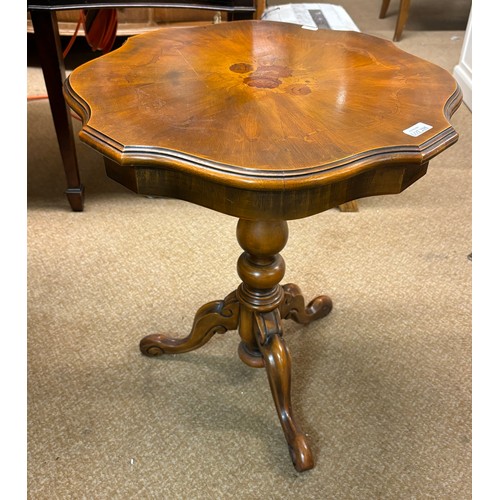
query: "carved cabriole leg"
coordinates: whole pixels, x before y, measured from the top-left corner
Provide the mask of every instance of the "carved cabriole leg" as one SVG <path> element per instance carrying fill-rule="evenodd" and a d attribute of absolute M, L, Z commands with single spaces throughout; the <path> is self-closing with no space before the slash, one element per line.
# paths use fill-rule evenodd
<path fill-rule="evenodd" d="M 292 461 L 297 471 L 301 472 L 314 467 L 314 460 L 305 436 L 300 429 L 294 418 L 291 405 L 291 357 L 282 336 L 280 314 L 278 309 L 274 311 L 260 314 L 256 313 L 256 320 L 259 336 L 262 340 L 260 347 L 264 360 L 270 386 L 276 408 L 289 448 Z"/>
<path fill-rule="evenodd" d="M 219 333 L 224 333 L 229 330 L 235 330 L 238 328 L 239 316 L 239 304 L 234 291 L 222 301 L 215 301 L 204 305 L 197 312 L 194 319 L 191 332 L 187 337 L 179 339 L 171 338 L 161 334 L 148 335 L 140 341 L 140 349 L 142 353 L 148 356 L 156 356 L 167 353 L 181 353 L 190 351 L 198 348 L 207 343 L 214 334 Z"/>
<path fill-rule="evenodd" d="M 313 321 L 323 318 L 331 312 L 333 306 L 330 298 L 324 295 L 316 297 L 306 307 L 304 298 L 299 287 L 294 284 L 285 284 L 283 288 L 285 295 L 284 299 L 280 305 L 280 312 L 283 319 L 291 319 L 300 324 L 306 325 Z"/>
<path fill-rule="evenodd" d="M 241 344 L 239 350 L 240 358 L 250 366 L 265 366 L 277 412 L 287 441 L 294 466 L 299 472 L 311 469 L 314 465 L 314 459 L 304 436 L 294 419 L 291 404 L 291 358 L 282 336 L 282 322 L 280 312 L 280 306 L 285 300 L 285 291 L 279 284 L 285 273 L 285 263 L 279 253 L 285 246 L 288 236 L 288 227 L 286 221 L 250 221 L 241 219 L 238 224 L 237 233 L 238 241 L 244 252 L 238 261 L 237 270 L 243 282 L 237 290 L 237 296 L 241 306 L 240 327 Z"/>
<path fill-rule="evenodd" d="M 244 251 L 238 260 L 237 269 L 242 282 L 238 289 L 223 300 L 207 303 L 197 311 L 190 334 L 184 338 L 172 338 L 159 334 L 150 335 L 142 339 L 140 346 L 141 352 L 148 356 L 156 356 L 168 353 L 181 353 L 197 349 L 209 341 L 215 334 L 238 329 L 241 340 L 238 351 L 241 360 L 251 367 L 265 367 L 279 419 L 287 441 L 294 466 L 299 472 L 311 469 L 314 465 L 313 457 L 305 437 L 294 418 L 291 405 L 291 357 L 282 337 L 282 318 L 305 324 L 328 315 L 332 308 L 331 300 L 325 296 L 319 296 L 306 306 L 299 288 L 295 284 L 279 285 L 285 273 L 285 263 L 279 253 L 285 246 L 288 236 L 288 227 L 286 221 L 252 221 L 240 219 L 237 228 L 237 239 Z"/>

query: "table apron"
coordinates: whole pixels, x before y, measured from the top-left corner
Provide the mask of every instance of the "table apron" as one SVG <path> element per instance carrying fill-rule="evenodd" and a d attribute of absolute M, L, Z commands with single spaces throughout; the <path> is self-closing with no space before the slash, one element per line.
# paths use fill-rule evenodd
<path fill-rule="evenodd" d="M 175 198 L 191 202 L 235 217 L 247 219 L 269 219 L 292 220 L 310 216 L 350 201 L 365 197 L 379 195 L 396 194 L 401 192 L 424 175 L 427 170 L 428 162 L 421 164 L 386 164 L 327 184 L 303 188 L 291 187 L 280 190 L 267 190 L 263 187 L 257 189 L 253 186 L 247 189 L 223 184 L 177 170 L 136 166 L 122 166 L 105 156 L 105 163 L 107 175 L 134 192 L 142 195 Z"/>

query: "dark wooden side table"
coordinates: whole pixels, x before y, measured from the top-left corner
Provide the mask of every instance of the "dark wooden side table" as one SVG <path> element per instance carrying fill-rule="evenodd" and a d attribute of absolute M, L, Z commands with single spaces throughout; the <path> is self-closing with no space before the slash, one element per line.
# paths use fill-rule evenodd
<path fill-rule="evenodd" d="M 65 83 L 65 96 L 70 106 L 82 117 L 81 139 L 104 155 L 108 175 L 137 193 L 178 198 L 239 218 L 235 234 L 243 250 L 236 267 L 243 283 L 223 300 L 208 303 L 197 311 L 190 334 L 181 340 L 154 333 L 141 340 L 140 351 L 149 356 L 190 351 L 203 345 L 215 334 L 237 329 L 241 338 L 239 357 L 249 366 L 266 368 L 276 408 L 297 471 L 309 470 L 314 464 L 311 450 L 294 417 L 290 400 L 291 358 L 282 336 L 282 319 L 291 319 L 304 325 L 330 313 L 332 301 L 323 295 L 306 304 L 298 285 L 279 285 L 285 273 L 285 263 L 279 254 L 288 240 L 287 220 L 307 217 L 356 198 L 401 192 L 425 174 L 429 160 L 454 143 L 459 136 L 447 121 L 461 103 L 461 90 L 447 71 L 396 48 L 391 42 L 355 32 L 311 31 L 292 24 L 257 21 L 245 21 L 203 27 L 158 31 L 130 38 L 122 48 L 77 68 Z"/>
<path fill-rule="evenodd" d="M 170 1 L 160 0 L 105 0 L 101 1 L 89 0 L 29 0 L 26 6 L 32 20 L 35 39 L 46 86 L 61 157 L 65 174 L 67 188 L 65 192 L 72 211 L 82 211 L 84 206 L 84 186 L 81 181 L 73 134 L 73 129 L 70 114 L 65 104 L 62 89 L 63 82 L 66 77 L 56 14 L 58 10 L 70 10 L 104 8 L 133 8 L 146 7 L 169 8 L 192 8 L 227 12 L 229 20 L 253 19 L 257 8 L 254 0 L 174 0 Z"/>

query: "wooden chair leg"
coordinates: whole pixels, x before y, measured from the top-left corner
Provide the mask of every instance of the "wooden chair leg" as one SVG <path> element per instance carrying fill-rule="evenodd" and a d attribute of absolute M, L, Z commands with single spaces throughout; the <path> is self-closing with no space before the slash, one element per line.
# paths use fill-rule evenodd
<path fill-rule="evenodd" d="M 385 18 L 390 2 L 390 0 L 383 0 L 382 3 L 380 12 L 379 17 L 381 19 Z"/>
<path fill-rule="evenodd" d="M 394 36 L 393 41 L 398 41 L 401 39 L 402 33 L 408 19 L 410 6 L 410 0 L 401 0 L 400 5 L 398 17 Z"/>

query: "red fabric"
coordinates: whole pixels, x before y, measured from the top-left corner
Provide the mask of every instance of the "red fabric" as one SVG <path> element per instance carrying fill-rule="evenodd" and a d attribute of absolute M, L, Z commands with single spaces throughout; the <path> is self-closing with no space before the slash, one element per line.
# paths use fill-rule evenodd
<path fill-rule="evenodd" d="M 99 9 L 96 11 L 84 11 L 85 23 L 84 23 L 86 39 L 93 51 L 100 50 L 105 53 L 110 51 L 112 48 L 116 38 L 117 28 L 117 9 Z"/>

